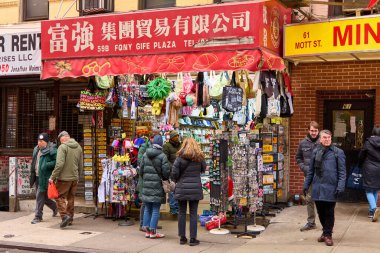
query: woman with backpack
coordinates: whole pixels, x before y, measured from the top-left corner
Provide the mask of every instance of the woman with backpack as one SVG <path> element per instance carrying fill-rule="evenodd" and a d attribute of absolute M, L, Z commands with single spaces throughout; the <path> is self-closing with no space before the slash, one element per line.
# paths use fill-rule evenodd
<path fill-rule="evenodd" d="M 144 237 L 153 239 L 158 238 L 163 238 L 165 234 L 161 234 L 156 231 L 160 213 L 160 209 L 161 203 L 164 203 L 166 195 L 162 186 L 162 179 L 168 179 L 170 175 L 170 165 L 168 160 L 162 149 L 163 143 L 162 135 L 155 135 L 152 143 L 152 147 L 148 148 L 142 159 L 140 166 L 140 174 L 142 178 L 142 189 L 141 196 L 145 207 L 144 211 L 143 228 L 146 232 Z"/>
<path fill-rule="evenodd" d="M 368 217 L 373 219 L 371 221 L 375 222 L 379 219 L 380 215 L 380 208 L 377 208 L 378 192 L 380 189 L 380 126 L 373 127 L 372 136 L 367 139 L 359 155 L 359 163 L 362 167 L 363 173 L 363 184 L 369 204 L 369 212 Z"/>
<path fill-rule="evenodd" d="M 206 165 L 204 158 L 204 155 L 199 146 L 193 138 L 186 138 L 177 154 L 177 157 L 173 165 L 171 177 L 176 183 L 174 194 L 175 199 L 178 200 L 179 209 L 178 218 L 178 233 L 180 237 L 180 244 L 182 245 L 187 243 L 186 232 L 186 219 L 187 203 L 189 203 L 190 223 L 190 240 L 189 245 L 194 246 L 200 243 L 197 239 L 197 213 L 199 200 L 203 199 L 203 193 L 201 181 L 201 173 L 205 173 Z"/>

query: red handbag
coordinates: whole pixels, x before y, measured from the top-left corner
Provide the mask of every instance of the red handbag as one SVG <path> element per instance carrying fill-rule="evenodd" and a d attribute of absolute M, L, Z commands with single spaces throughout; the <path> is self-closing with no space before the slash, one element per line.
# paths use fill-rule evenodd
<path fill-rule="evenodd" d="M 48 187 L 48 198 L 50 199 L 54 199 L 58 198 L 59 194 L 55 184 L 53 182 L 49 182 Z"/>

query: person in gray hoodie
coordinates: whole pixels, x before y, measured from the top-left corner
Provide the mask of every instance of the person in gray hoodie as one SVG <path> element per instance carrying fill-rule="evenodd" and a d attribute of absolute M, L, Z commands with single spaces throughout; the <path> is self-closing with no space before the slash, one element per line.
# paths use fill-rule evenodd
<path fill-rule="evenodd" d="M 79 178 L 79 171 L 83 169 L 83 153 L 80 144 L 70 137 L 70 135 L 65 131 L 63 131 L 57 136 L 61 144 L 58 149 L 56 164 L 49 181 L 52 182 L 56 182 L 56 185 L 59 195 L 56 200 L 62 221 L 59 227 L 63 228 L 72 224 L 74 213 L 74 199 Z"/>

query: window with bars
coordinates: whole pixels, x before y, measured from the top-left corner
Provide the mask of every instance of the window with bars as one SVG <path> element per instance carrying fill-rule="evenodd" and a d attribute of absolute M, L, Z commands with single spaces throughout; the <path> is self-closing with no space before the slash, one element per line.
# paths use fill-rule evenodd
<path fill-rule="evenodd" d="M 173 7 L 176 5 L 176 1 L 174 0 L 140 0 L 140 9 L 153 9 L 158 8 Z"/>
<path fill-rule="evenodd" d="M 49 126 L 49 117 L 54 115 L 54 89 L 50 87 L 44 88 L 23 88 L 7 88 L 3 89 L 4 96 L 3 109 L 5 113 L 2 118 L 3 122 L 2 126 L 5 130 L 4 140 L 0 142 L 1 147 L 25 149 L 33 148 L 36 144 L 37 137 L 39 133 L 44 132 L 50 133 Z"/>
<path fill-rule="evenodd" d="M 88 112 L 81 112 L 77 106 L 79 99 L 79 91 L 74 95 L 63 95 L 61 98 L 61 108 L 60 113 L 59 132 L 64 130 L 68 132 L 72 138 L 73 138 L 79 143 L 83 144 L 83 129 L 90 129 L 91 127 L 92 113 L 87 111 Z"/>
<path fill-rule="evenodd" d="M 50 134 L 49 123 L 49 117 L 54 114 L 54 90 L 51 88 L 20 88 L 18 94 L 18 112 L 17 133 L 16 137 L 17 143 L 17 148 L 28 148 L 32 147 L 36 144 L 36 140 L 39 133 L 45 132 Z"/>
<path fill-rule="evenodd" d="M 16 148 L 16 143 L 17 121 L 17 89 L 15 88 L 9 88 L 11 89 L 7 89 L 6 96 L 6 102 L 5 100 L 6 105 L 5 108 L 7 108 L 6 111 L 6 121 L 5 125 L 6 133 L 5 138 L 4 147 L 9 148 Z"/>

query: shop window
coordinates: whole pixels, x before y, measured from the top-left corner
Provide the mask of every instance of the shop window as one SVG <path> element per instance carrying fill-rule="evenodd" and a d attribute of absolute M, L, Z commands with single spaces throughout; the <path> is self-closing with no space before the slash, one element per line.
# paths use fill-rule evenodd
<path fill-rule="evenodd" d="M 113 12 L 114 10 L 114 0 L 80 0 L 78 1 L 77 2 L 77 9 L 79 13 L 81 16 L 86 15 L 90 15 L 102 13 Z"/>
<path fill-rule="evenodd" d="M 50 88 L 20 88 L 18 95 L 18 108 L 17 137 L 16 135 L 17 143 L 17 148 L 30 148 L 36 145 L 36 138 L 40 132 L 45 132 L 50 133 L 49 124 L 49 120 L 50 116 L 54 115 L 54 90 Z"/>
<path fill-rule="evenodd" d="M 24 0 L 23 3 L 23 21 L 42 20 L 49 19 L 49 1 L 47 0 Z"/>
<path fill-rule="evenodd" d="M 158 8 L 173 7 L 176 5 L 176 1 L 174 0 L 140 0 L 140 9 L 153 9 Z"/>

